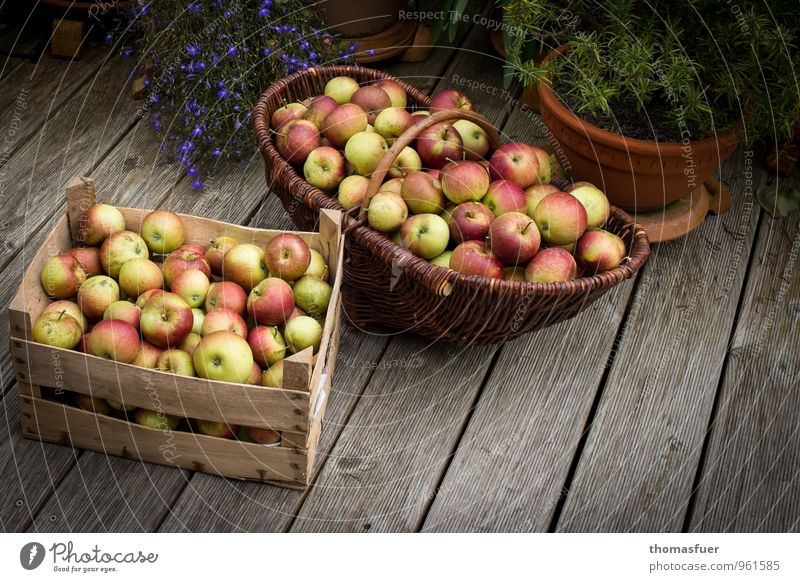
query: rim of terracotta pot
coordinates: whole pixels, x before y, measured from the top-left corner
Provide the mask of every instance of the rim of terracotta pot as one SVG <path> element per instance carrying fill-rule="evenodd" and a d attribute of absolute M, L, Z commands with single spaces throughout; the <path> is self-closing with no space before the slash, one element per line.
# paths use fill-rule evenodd
<path fill-rule="evenodd" d="M 541 105 L 551 110 L 559 119 L 563 123 L 575 131 L 584 133 L 590 140 L 611 147 L 625 149 L 634 153 L 644 155 L 651 155 L 673 156 L 682 154 L 687 144 L 680 142 L 673 142 L 638 139 L 609 131 L 601 128 L 579 117 L 558 98 L 547 83 L 539 83 L 538 90 Z M 737 141 L 738 137 L 736 133 L 724 133 L 714 137 L 688 141 L 695 148 L 715 148 L 721 150 L 726 146 Z M 569 48 L 568 42 L 550 51 L 541 63 L 544 63 L 563 55 Z"/>

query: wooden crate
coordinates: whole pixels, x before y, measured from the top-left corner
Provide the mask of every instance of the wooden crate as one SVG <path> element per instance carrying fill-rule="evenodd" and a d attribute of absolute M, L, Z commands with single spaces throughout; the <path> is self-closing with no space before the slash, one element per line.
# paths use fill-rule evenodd
<path fill-rule="evenodd" d="M 49 257 L 77 245 L 72 242 L 81 240 L 80 216 L 95 202 L 93 181 L 86 178 L 73 178 L 67 189 L 68 209 L 29 264 L 10 309 L 10 340 L 13 363 L 18 384 L 23 436 L 129 458 L 236 478 L 256 480 L 301 490 L 309 484 L 334 369 L 340 330 L 340 290 L 342 266 L 341 214 L 332 210 L 321 215 L 319 233 L 296 233 L 324 256 L 331 270 L 332 297 L 318 354 L 312 355 L 311 348 L 285 359 L 283 388 L 275 388 L 214 381 L 193 377 L 186 377 L 120 363 L 76 351 L 56 348 L 31 341 L 31 327 L 49 301 L 39 282 L 40 271 Z M 187 432 L 155 429 L 67 405 L 52 397 L 66 390 L 119 401 L 181 417 L 225 421 L 231 424 L 267 428 L 281 433 L 281 444 L 272 447 Z M 181 214 L 187 233 L 187 243 L 207 244 L 212 237 L 224 234 L 239 241 L 264 245 L 280 232 L 250 228 Z M 139 233 L 141 222 L 148 210 L 120 208 L 129 230 Z"/>

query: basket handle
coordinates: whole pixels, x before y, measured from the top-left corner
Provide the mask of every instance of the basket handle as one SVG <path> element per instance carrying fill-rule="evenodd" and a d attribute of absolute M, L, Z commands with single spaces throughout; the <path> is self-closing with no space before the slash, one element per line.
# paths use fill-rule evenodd
<path fill-rule="evenodd" d="M 360 220 L 364 218 L 372 197 L 378 192 L 386 175 L 400 152 L 421 134 L 425 129 L 442 122 L 457 119 L 466 119 L 476 124 L 486 132 L 492 148 L 496 149 L 501 143 L 500 138 L 495 128 L 489 120 L 477 112 L 460 109 L 439 111 L 428 116 L 422 121 L 414 124 L 399 136 L 383 157 L 371 175 L 370 182 L 364 197 L 359 215 Z"/>

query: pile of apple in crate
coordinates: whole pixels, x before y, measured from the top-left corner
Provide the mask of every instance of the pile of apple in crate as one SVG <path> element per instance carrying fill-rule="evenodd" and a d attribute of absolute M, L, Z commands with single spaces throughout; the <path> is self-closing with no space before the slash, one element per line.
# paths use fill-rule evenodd
<path fill-rule="evenodd" d="M 611 270 L 619 265 L 627 252 L 621 238 L 603 229 L 611 209 L 605 194 L 591 183 L 578 182 L 562 189 L 551 183 L 551 158 L 543 149 L 515 141 L 492 149 L 486 130 L 469 119 L 439 122 L 423 130 L 415 140 L 399 152 L 376 195 L 366 201 L 370 178 L 391 145 L 411 127 L 433 113 L 452 109 L 473 111 L 471 99 L 456 90 L 445 90 L 433 96 L 428 110 L 408 110 L 406 91 L 396 82 L 386 78 L 364 87 L 350 77 L 335 77 L 324 86 L 324 94 L 304 103 L 288 103 L 274 112 L 271 121 L 277 150 L 287 161 L 301 168 L 307 182 L 336 198 L 345 211 L 365 204 L 368 224 L 414 254 L 435 264 L 469 275 L 534 282 L 551 283 Z"/>

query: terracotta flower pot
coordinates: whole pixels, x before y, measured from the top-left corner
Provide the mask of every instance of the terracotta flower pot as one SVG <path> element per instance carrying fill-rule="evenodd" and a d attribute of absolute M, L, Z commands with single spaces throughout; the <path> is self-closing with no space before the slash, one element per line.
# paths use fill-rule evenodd
<path fill-rule="evenodd" d="M 627 210 L 642 211 L 658 209 L 687 195 L 711 177 L 722 161 L 736 149 L 739 140 L 733 133 L 698 141 L 670 142 L 646 141 L 620 135 L 602 129 L 578 117 L 557 98 L 549 86 L 543 83 L 538 86 L 541 116 L 571 166 L 570 172 L 573 177 L 595 183 L 603 189 L 613 204 Z M 544 61 L 556 58 L 569 48 L 565 45 L 553 50 Z"/>

